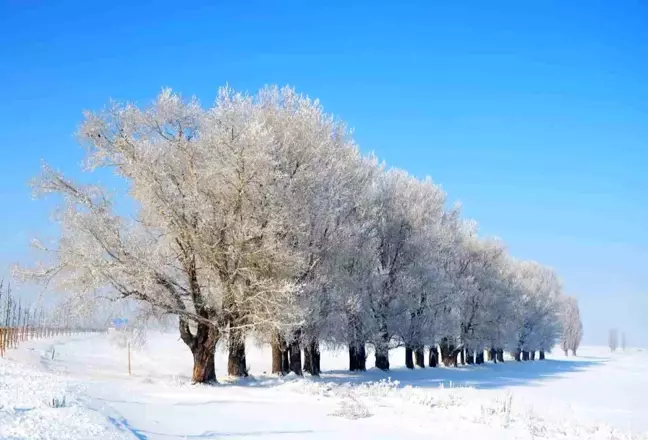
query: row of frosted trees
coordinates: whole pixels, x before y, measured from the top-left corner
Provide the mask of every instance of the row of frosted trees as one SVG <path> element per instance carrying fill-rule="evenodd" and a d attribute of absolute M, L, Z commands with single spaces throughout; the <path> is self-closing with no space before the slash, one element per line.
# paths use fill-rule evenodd
<path fill-rule="evenodd" d="M 272 345 L 273 371 L 319 374 L 321 344 L 348 347 L 350 370 L 365 370 L 369 351 L 373 353 L 375 367 L 385 370 L 390 368 L 389 349 L 404 345 L 407 367 L 422 366 L 427 365 L 455 364 L 460 360 L 482 362 L 485 348 L 493 358 L 502 360 L 504 351 L 512 352 L 518 359 L 551 349 L 561 335 L 563 298 L 560 283 L 554 272 L 533 262 L 514 260 L 500 241 L 478 237 L 475 223 L 461 219 L 458 207 L 448 208 L 445 193 L 429 179 L 420 180 L 399 169 L 387 169 L 372 156 L 361 155 L 344 124 L 323 111 L 318 102 L 299 95 L 289 88 L 266 87 L 253 97 L 222 88 L 214 105 L 203 109 L 195 99 L 186 101 L 165 89 L 149 108 L 114 104 L 99 113 L 87 113 L 78 135 L 88 151 L 88 167 L 113 169 L 126 183 L 137 212 L 119 215 L 108 192 L 98 185 L 80 185 L 47 167 L 33 184 L 38 194 L 55 193 L 63 206 L 57 212 L 62 237 L 53 243 L 34 242 L 48 257 L 34 269 L 17 269 L 26 279 L 47 282 L 68 295 L 68 302 L 77 310 L 89 310 L 104 299 L 136 302 L 151 313 L 177 316 L 179 334 L 194 356 L 193 381 L 215 382 L 214 354 L 217 343 L 227 343 L 229 375 L 247 376 L 245 338 L 252 337 Z"/>

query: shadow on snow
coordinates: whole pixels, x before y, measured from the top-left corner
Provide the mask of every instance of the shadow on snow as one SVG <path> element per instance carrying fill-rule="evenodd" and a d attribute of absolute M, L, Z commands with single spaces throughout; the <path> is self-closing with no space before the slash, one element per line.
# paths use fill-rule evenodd
<path fill-rule="evenodd" d="M 471 387 L 477 389 L 495 389 L 516 386 L 535 386 L 546 380 L 557 379 L 567 374 L 602 365 L 605 361 L 592 358 L 584 358 L 577 360 L 558 360 L 552 359 L 521 362 L 510 361 L 495 364 L 489 363 L 478 365 L 454 367 L 422 368 L 410 370 L 400 366 L 389 371 L 383 371 L 373 368 L 366 371 L 354 373 L 344 370 L 335 370 L 323 372 L 320 378 L 306 376 L 306 380 L 319 381 L 327 383 L 346 384 L 359 384 L 379 381 L 389 378 L 393 381 L 398 381 L 400 386 L 413 386 L 425 388 L 452 387 Z M 229 386 L 271 387 L 280 385 L 299 378 L 291 374 L 285 377 L 262 376 L 242 379 L 232 379 L 219 386 Z"/>

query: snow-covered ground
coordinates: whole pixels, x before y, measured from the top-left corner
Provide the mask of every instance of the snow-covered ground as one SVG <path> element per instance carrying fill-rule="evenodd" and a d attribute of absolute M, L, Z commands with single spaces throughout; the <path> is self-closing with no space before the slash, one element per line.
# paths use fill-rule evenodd
<path fill-rule="evenodd" d="M 648 425 L 648 376 L 645 372 L 648 353 L 636 350 L 610 355 L 605 348 L 583 347 L 578 358 L 565 358 L 557 352 L 546 361 L 407 371 L 403 366 L 403 352 L 395 349 L 391 354 L 393 369 L 388 373 L 373 370 L 360 374 L 347 373 L 344 351 L 324 351 L 322 358 L 324 373 L 320 379 L 277 378 L 266 374 L 270 367 L 270 350 L 251 346 L 247 352 L 252 378 L 232 382 L 222 377 L 220 386 L 190 386 L 191 355 L 174 334 L 151 334 L 145 347 L 132 353 L 132 376 L 128 376 L 126 351 L 105 335 L 78 336 L 56 340 L 31 342 L 10 353 L 8 359 L 0 360 L 0 439 L 246 439 L 253 438 L 330 439 L 393 439 L 416 435 L 428 438 L 528 439 L 611 439 L 644 438 Z M 217 367 L 223 373 L 227 362 L 223 353 L 219 355 Z"/>

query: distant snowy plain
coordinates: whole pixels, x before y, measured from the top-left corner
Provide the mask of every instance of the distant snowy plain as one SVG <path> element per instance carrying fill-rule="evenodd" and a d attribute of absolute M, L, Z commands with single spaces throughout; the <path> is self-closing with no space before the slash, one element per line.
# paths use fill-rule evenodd
<path fill-rule="evenodd" d="M 544 361 L 446 368 L 405 370 L 403 352 L 398 349 L 391 351 L 392 372 L 373 370 L 356 374 L 345 371 L 347 360 L 344 350 L 323 350 L 321 378 L 274 377 L 268 374 L 271 358 L 269 349 L 249 344 L 247 357 L 252 377 L 234 381 L 221 377 L 218 386 L 195 386 L 190 384 L 191 354 L 175 334 L 149 333 L 146 345 L 132 352 L 132 376 L 128 375 L 126 350 L 106 335 L 87 335 L 26 343 L 0 362 L 0 440 L 47 439 L 129 439 L 142 440 L 197 439 L 391 439 L 415 436 L 432 439 L 468 438 L 477 439 L 648 439 L 648 353 L 637 349 L 611 355 L 604 347 L 583 347 L 576 359 L 555 351 Z M 217 360 L 218 372 L 226 371 L 226 355 L 220 351 Z"/>

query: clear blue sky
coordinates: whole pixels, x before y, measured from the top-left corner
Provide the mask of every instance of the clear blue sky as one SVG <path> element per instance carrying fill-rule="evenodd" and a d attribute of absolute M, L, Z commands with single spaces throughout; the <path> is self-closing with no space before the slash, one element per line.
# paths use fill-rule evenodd
<path fill-rule="evenodd" d="M 427 2 L 316 2 L 230 1 L 214 6 L 183 6 L 181 2 L 112 1 L 108 2 L 9 0 L 0 6 L 0 275 L 14 260 L 26 260 L 28 237 L 48 233 L 48 205 L 32 201 L 26 182 L 39 171 L 41 158 L 76 176 L 82 152 L 71 136 L 80 121 L 82 109 L 99 109 L 110 98 L 148 103 L 164 85 L 211 104 L 218 86 L 227 82 L 235 88 L 253 91 L 268 83 L 293 85 L 300 91 L 321 99 L 326 109 L 345 119 L 355 130 L 361 148 L 419 176 L 429 175 L 464 205 L 466 215 L 478 220 L 484 233 L 502 236 L 515 256 L 538 260 L 559 270 L 567 292 L 580 298 L 587 343 L 605 343 L 607 329 L 613 324 L 627 331 L 629 342 L 648 346 L 648 168 L 648 5 L 643 1 Z"/>

